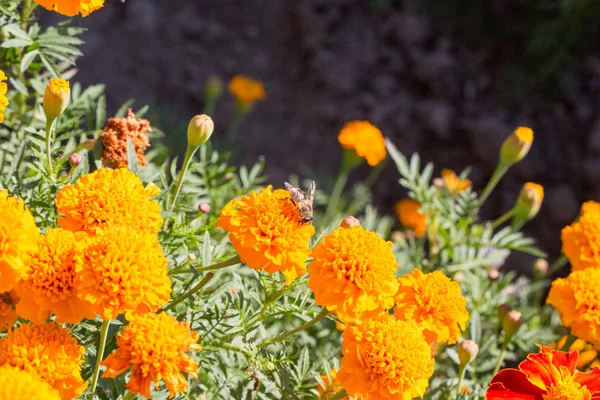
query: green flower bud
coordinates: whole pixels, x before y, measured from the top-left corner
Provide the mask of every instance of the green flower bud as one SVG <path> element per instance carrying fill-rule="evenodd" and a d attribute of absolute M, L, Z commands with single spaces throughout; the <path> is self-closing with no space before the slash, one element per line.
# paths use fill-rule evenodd
<path fill-rule="evenodd" d="M 198 115 L 192 118 L 189 124 L 187 133 L 189 146 L 194 147 L 192 148 L 198 147 L 205 143 L 211 136 L 214 130 L 214 124 L 212 120 L 208 115 L 202 114 L 203 115 Z"/>
<path fill-rule="evenodd" d="M 501 148 L 500 157 L 501 162 L 507 165 L 511 165 L 516 163 L 523 159 L 526 156 L 530 149 L 534 138 L 533 132 L 530 128 L 524 127 L 518 127 L 513 133 L 513 134 L 506 139 Z"/>

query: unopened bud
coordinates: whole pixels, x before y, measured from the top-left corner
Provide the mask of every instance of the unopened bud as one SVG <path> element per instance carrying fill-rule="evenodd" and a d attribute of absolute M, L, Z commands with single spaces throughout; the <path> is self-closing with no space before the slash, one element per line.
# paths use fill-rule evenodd
<path fill-rule="evenodd" d="M 497 308 L 497 313 L 499 321 L 502 322 L 507 314 L 511 311 L 512 311 L 512 308 L 507 304 L 500 304 Z"/>
<path fill-rule="evenodd" d="M 347 228 L 345 229 L 351 228 L 354 226 L 360 225 L 360 221 L 356 218 L 353 216 L 347 216 L 342 222 L 340 226 L 343 228 Z"/>
<path fill-rule="evenodd" d="M 233 173 L 231 172 L 227 172 L 224 176 L 225 179 L 227 180 L 231 180 L 233 177 Z"/>
<path fill-rule="evenodd" d="M 530 128 L 524 127 L 518 127 L 505 141 L 502 146 L 500 154 L 500 159 L 503 164 L 510 165 L 514 164 L 522 160 L 526 156 L 530 149 L 534 138 L 533 132 Z"/>
<path fill-rule="evenodd" d="M 220 98 L 223 93 L 223 83 L 218 76 L 210 76 L 207 80 L 205 90 L 206 88 L 206 98 Z"/>
<path fill-rule="evenodd" d="M 528 181 L 523 187 L 518 198 L 515 208 L 514 219 L 522 221 L 528 221 L 534 218 L 538 214 L 544 198 L 544 191 L 543 186 Z"/>
<path fill-rule="evenodd" d="M 538 258 L 535 262 L 533 268 L 533 272 L 534 278 L 539 279 L 543 277 L 548 273 L 549 269 L 549 264 L 547 260 L 542 258 Z"/>
<path fill-rule="evenodd" d="M 437 177 L 435 178 L 434 178 L 432 182 L 434 186 L 438 187 L 439 188 L 443 188 L 445 185 L 443 178 Z"/>
<path fill-rule="evenodd" d="M 192 261 L 196 260 L 197 256 L 193 253 L 189 253 L 188 256 L 188 260 L 191 261 Z"/>
<path fill-rule="evenodd" d="M 72 168 L 74 168 L 78 166 L 82 163 L 83 159 L 83 157 L 78 153 L 74 153 L 70 155 L 69 159 L 69 163 Z"/>
<path fill-rule="evenodd" d="M 65 110 L 69 103 L 70 97 L 70 91 L 69 82 L 61 78 L 55 78 L 49 82 L 46 88 L 43 99 L 43 109 L 48 121 L 52 121 L 58 117 Z"/>
<path fill-rule="evenodd" d="M 470 340 L 463 340 L 458 346 L 458 357 L 461 365 L 466 365 L 476 357 L 478 353 L 479 349 L 478 345 L 474 341 Z"/>
<path fill-rule="evenodd" d="M 463 272 L 459 271 L 460 272 L 456 272 L 453 277 L 453 280 L 459 283 L 463 283 L 465 280 L 465 275 Z"/>
<path fill-rule="evenodd" d="M 403 232 L 399 231 L 393 231 L 391 235 L 391 238 L 392 242 L 397 243 L 404 241 L 406 239 L 406 235 Z"/>
<path fill-rule="evenodd" d="M 192 118 L 189 124 L 187 133 L 188 141 L 189 146 L 194 147 L 198 147 L 205 143 L 211 136 L 214 130 L 214 124 L 212 120 L 208 115 L 202 114 L 203 115 L 198 115 Z"/>
<path fill-rule="evenodd" d="M 198 211 L 205 214 L 210 212 L 211 208 L 209 204 L 207 203 L 200 203 L 198 206 Z"/>
<path fill-rule="evenodd" d="M 505 335 L 505 337 L 509 338 L 513 336 L 519 329 L 522 324 L 522 315 L 519 311 L 513 310 L 508 313 L 504 318 L 503 323 L 503 328 Z"/>
<path fill-rule="evenodd" d="M 268 371 L 274 371 L 275 369 L 275 365 L 274 363 L 269 361 L 265 366 L 265 369 Z"/>
<path fill-rule="evenodd" d="M 500 275 L 500 274 L 498 270 L 499 269 L 491 268 L 488 271 L 488 279 L 491 281 L 495 281 L 499 279 Z"/>

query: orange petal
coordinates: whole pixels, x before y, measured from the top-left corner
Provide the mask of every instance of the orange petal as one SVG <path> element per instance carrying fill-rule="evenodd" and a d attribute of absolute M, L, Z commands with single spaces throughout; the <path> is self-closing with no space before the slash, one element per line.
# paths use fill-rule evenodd
<path fill-rule="evenodd" d="M 560 370 L 560 366 L 564 366 L 568 368 L 572 375 L 574 371 L 578 356 L 577 351 L 563 352 L 555 350 L 550 350 L 549 348 L 542 346 L 541 351 L 537 354 L 532 354 L 528 355 L 527 359 L 519 365 L 519 369 L 524 372 L 531 383 L 542 389 L 546 389 L 552 385 L 556 384 L 562 380 Z"/>
<path fill-rule="evenodd" d="M 543 400 L 542 396 L 544 391 L 530 382 L 522 371 L 515 369 L 504 369 L 494 376 L 486 393 L 486 399 L 489 400 L 503 399 L 526 400 Z"/>

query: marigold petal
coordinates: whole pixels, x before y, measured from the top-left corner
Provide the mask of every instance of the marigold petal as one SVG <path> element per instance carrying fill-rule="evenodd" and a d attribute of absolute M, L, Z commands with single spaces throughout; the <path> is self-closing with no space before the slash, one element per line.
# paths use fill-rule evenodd
<path fill-rule="evenodd" d="M 346 149 L 354 150 L 358 156 L 365 158 L 370 166 L 377 166 L 386 156 L 385 140 L 383 135 L 378 128 L 367 121 L 350 121 L 344 125 L 338 136 L 338 140 L 342 147 Z"/>
<path fill-rule="evenodd" d="M 486 399 L 489 400 L 504 399 L 527 400 L 543 400 L 542 396 L 544 391 L 531 383 L 523 372 L 517 369 L 504 369 L 494 376 L 486 393 Z"/>
<path fill-rule="evenodd" d="M 72 17 L 80 14 L 85 17 L 95 10 L 103 7 L 104 0 L 33 0 L 48 10 L 53 11 L 66 16 Z"/>

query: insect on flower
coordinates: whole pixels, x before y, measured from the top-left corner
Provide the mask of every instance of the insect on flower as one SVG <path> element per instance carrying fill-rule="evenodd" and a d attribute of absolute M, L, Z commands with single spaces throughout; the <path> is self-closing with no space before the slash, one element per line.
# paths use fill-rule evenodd
<path fill-rule="evenodd" d="M 287 182 L 283 183 L 290 194 L 290 199 L 297 208 L 300 215 L 300 223 L 305 224 L 311 224 L 313 220 L 313 204 L 315 193 L 315 182 L 311 181 L 308 189 L 308 193 L 294 187 Z"/>

